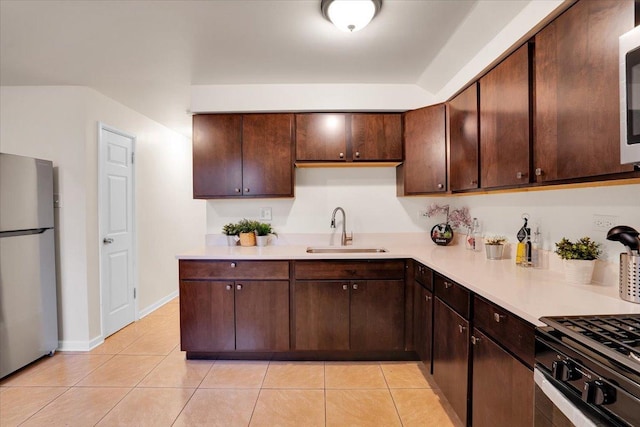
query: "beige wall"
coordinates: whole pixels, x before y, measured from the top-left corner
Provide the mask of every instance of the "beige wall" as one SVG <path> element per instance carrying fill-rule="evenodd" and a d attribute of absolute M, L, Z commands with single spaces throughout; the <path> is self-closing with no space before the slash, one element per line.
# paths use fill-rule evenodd
<path fill-rule="evenodd" d="M 0 94 L 0 151 L 52 160 L 56 169 L 55 191 L 61 194 L 62 207 L 56 210 L 57 237 L 59 262 L 58 267 L 60 336 L 62 349 L 85 349 L 101 340 L 97 179 L 98 121 L 136 136 L 136 202 L 138 307 L 142 315 L 177 291 L 177 265 L 175 254 L 201 244 L 205 226 L 205 211 L 203 202 L 191 200 L 191 144 L 189 139 L 90 89 L 82 87 L 2 87 Z"/>

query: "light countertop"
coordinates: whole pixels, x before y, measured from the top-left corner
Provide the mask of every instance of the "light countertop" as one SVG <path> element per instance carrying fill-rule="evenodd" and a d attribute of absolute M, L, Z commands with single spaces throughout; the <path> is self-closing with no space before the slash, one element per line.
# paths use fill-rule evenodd
<path fill-rule="evenodd" d="M 618 281 L 613 274 L 604 275 L 609 278 L 601 284 L 575 285 L 566 282 L 555 255 L 548 255 L 544 268 L 523 268 L 515 265 L 514 259 L 487 260 L 484 253 L 466 250 L 463 245 L 437 246 L 424 234 L 417 233 L 360 235 L 352 247 L 384 247 L 388 253 L 310 254 L 306 252 L 308 246 L 328 246 L 327 236 L 313 235 L 292 235 L 278 239 L 275 245 L 263 247 L 233 247 L 217 245 L 210 245 L 176 256 L 182 260 L 307 260 L 338 259 L 375 259 L 412 258 L 535 325 L 543 325 L 538 319 L 545 316 L 640 313 L 640 305 L 624 301 L 618 297 Z M 615 265 L 606 265 L 606 270 L 615 271 Z M 207 243 L 212 243 L 210 238 Z"/>

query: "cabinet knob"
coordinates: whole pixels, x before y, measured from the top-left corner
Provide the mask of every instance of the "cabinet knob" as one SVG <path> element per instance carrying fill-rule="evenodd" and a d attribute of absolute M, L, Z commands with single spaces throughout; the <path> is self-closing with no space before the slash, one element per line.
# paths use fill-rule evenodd
<path fill-rule="evenodd" d="M 352 286 L 353 289 L 356 290 L 358 289 L 358 284 L 355 284 L 355 282 Z"/>
<path fill-rule="evenodd" d="M 241 189 L 239 188 L 234 188 L 234 192 L 236 193 L 240 193 L 241 191 Z"/>
<path fill-rule="evenodd" d="M 494 312 L 494 318 L 495 322 L 499 323 L 507 316 L 503 315 L 502 315 L 496 312 Z"/>
<path fill-rule="evenodd" d="M 243 286 L 242 284 L 237 284 L 236 287 L 237 290 L 242 290 Z"/>
<path fill-rule="evenodd" d="M 535 175 L 538 176 L 542 176 L 543 174 L 543 170 L 540 168 L 536 168 L 535 171 Z"/>
<path fill-rule="evenodd" d="M 438 190 L 439 189 L 443 189 L 444 188 L 444 184 L 440 183 L 437 185 Z"/>
<path fill-rule="evenodd" d="M 471 180 L 470 183 L 472 185 L 476 185 L 478 184 L 478 180 Z"/>
<path fill-rule="evenodd" d="M 472 344 L 475 345 L 479 344 L 480 340 L 481 339 L 474 336 L 472 336 L 471 339 Z"/>
<path fill-rule="evenodd" d="M 236 268 L 237 264 L 235 262 L 231 262 L 233 263 L 230 263 L 230 268 Z"/>
<path fill-rule="evenodd" d="M 355 156 L 357 158 L 361 157 L 360 156 L 360 152 L 358 151 L 356 151 Z"/>
<path fill-rule="evenodd" d="M 462 325 L 458 325 L 459 327 L 459 332 L 462 333 L 466 330 L 466 327 Z"/>
<path fill-rule="evenodd" d="M 525 177 L 526 175 L 527 174 L 519 171 L 516 174 L 516 178 L 519 179 L 521 179 Z"/>
<path fill-rule="evenodd" d="M 445 289 L 448 289 L 452 287 L 453 285 L 452 283 L 445 281 L 444 283 Z"/>
<path fill-rule="evenodd" d="M 228 289 L 228 291 L 232 289 L 232 285 L 229 284 L 225 287 L 227 291 Z"/>
<path fill-rule="evenodd" d="M 431 296 L 427 295 L 425 295 L 425 301 L 427 301 L 427 302 L 431 300 Z"/>
<path fill-rule="evenodd" d="M 342 152 L 339 153 L 339 158 L 342 158 L 340 159 L 344 158 L 344 153 Z"/>
<path fill-rule="evenodd" d="M 250 191 L 250 189 L 248 188 L 244 188 L 244 192 L 247 193 L 251 192 Z"/>
<path fill-rule="evenodd" d="M 343 290 L 348 290 L 348 286 L 347 284 L 343 284 L 342 287 Z"/>

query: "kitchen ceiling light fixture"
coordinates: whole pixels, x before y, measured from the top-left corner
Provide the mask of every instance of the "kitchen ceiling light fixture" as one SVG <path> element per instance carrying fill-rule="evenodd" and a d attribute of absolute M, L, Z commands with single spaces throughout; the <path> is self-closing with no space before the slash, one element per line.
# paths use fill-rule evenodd
<path fill-rule="evenodd" d="M 337 27 L 346 32 L 353 32 L 358 31 L 366 26 L 380 10 L 382 6 L 382 0 L 321 0 L 321 10 L 324 17 L 330 21 Z"/>

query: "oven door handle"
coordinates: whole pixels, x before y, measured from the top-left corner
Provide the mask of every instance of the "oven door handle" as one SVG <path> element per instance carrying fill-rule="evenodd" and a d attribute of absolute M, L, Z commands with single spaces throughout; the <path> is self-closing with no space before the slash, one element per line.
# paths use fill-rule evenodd
<path fill-rule="evenodd" d="M 574 425 L 584 427 L 597 427 L 597 425 L 589 418 L 555 387 L 549 379 L 538 368 L 534 368 L 534 380 L 536 384 L 542 391 L 553 403 Z"/>

